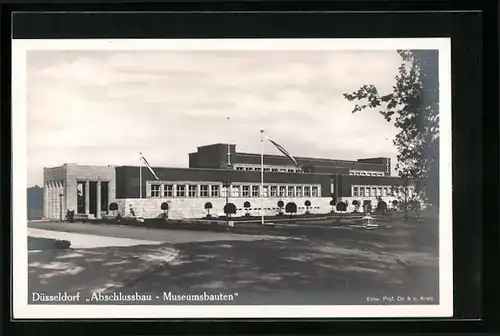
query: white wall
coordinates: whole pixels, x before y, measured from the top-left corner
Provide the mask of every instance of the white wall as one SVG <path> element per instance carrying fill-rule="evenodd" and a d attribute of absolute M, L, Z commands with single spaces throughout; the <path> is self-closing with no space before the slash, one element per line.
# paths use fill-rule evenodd
<path fill-rule="evenodd" d="M 214 206 L 209 212 L 214 215 L 224 215 L 223 210 L 226 200 L 222 197 L 216 198 L 156 198 L 134 199 L 116 199 L 119 207 L 119 213 L 126 216 L 130 215 L 130 206 L 131 204 L 136 216 L 147 218 L 154 218 L 162 214 L 161 205 L 164 201 L 169 204 L 169 218 L 175 219 L 186 218 L 200 218 L 205 216 L 207 212 L 204 207 L 205 203 L 210 202 Z M 304 203 L 307 199 L 312 203 L 309 212 L 318 214 L 331 212 L 332 207 L 328 204 L 332 199 L 328 197 L 308 198 L 301 198 L 281 198 L 285 205 L 289 202 L 296 202 L 298 209 L 297 214 L 302 214 L 307 211 Z M 238 209 L 236 216 L 242 216 L 247 212 L 243 207 L 244 201 L 249 201 L 251 204 L 250 214 L 256 216 L 260 215 L 261 202 L 260 198 L 247 198 L 240 197 L 236 198 L 229 198 L 229 202 L 234 203 Z M 276 215 L 279 211 L 277 205 L 280 198 L 268 198 L 264 200 L 263 206 L 265 215 Z"/>

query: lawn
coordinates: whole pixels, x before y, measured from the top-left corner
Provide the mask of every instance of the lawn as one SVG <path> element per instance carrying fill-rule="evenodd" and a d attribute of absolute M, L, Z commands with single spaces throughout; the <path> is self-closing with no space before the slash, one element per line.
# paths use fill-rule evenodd
<path fill-rule="evenodd" d="M 201 291 L 226 292 L 240 292 L 238 304 L 307 304 L 308 300 L 316 300 L 308 303 L 338 304 L 342 297 L 358 298 L 367 295 L 411 295 L 433 297 L 432 303 L 438 304 L 438 239 L 434 225 L 416 225 L 408 223 L 396 222 L 391 226 L 373 230 L 361 228 L 342 228 L 323 230 L 321 234 L 301 234 L 289 239 L 250 241 L 229 241 L 185 243 L 175 245 L 181 251 L 180 260 L 132 286 L 130 290 L 161 292 L 166 290 L 184 293 Z M 282 236 L 282 230 L 275 231 Z"/>

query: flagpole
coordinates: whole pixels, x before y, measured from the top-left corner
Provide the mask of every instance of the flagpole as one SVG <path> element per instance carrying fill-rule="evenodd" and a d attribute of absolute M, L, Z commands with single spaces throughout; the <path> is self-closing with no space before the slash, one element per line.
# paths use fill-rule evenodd
<path fill-rule="evenodd" d="M 230 140 L 228 136 L 227 153 L 227 163 L 228 167 L 226 168 L 230 169 L 231 167 L 231 162 L 230 155 L 231 157 L 230 146 Z M 228 129 L 230 129 L 230 118 L 228 115 L 227 119 L 228 123 Z"/>
<path fill-rule="evenodd" d="M 264 225 L 264 214 L 263 210 L 264 184 L 264 135 L 264 130 L 260 129 L 261 135 L 261 209 L 261 224 Z"/>
<path fill-rule="evenodd" d="M 139 177 L 139 199 L 142 199 L 142 151 L 140 154 Z"/>

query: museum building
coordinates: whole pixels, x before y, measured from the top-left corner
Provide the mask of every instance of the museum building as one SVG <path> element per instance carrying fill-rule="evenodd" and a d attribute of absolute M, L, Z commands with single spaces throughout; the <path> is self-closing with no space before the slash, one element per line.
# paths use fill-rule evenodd
<path fill-rule="evenodd" d="M 189 168 L 152 167 L 153 172 L 144 166 L 91 166 L 68 163 L 58 167 L 44 168 L 44 201 L 43 212 L 46 219 L 62 219 L 68 210 L 73 210 L 78 217 L 96 218 L 115 213 L 109 209 L 112 202 L 118 205 L 118 213 L 127 216 L 131 214 L 146 218 L 154 218 L 163 214 L 162 203 L 168 203 L 168 218 L 203 218 L 209 213 L 215 216 L 223 215 L 224 205 L 229 202 L 235 204 L 237 211 L 236 216 L 247 214 L 258 216 L 263 212 L 266 216 L 285 211 L 278 204 L 279 200 L 286 204 L 293 201 L 297 206 L 297 213 L 327 213 L 335 209 L 331 204 L 332 199 L 347 203 L 349 212 L 357 208 L 352 201 L 376 204 L 376 200 L 381 198 L 389 204 L 394 200 L 401 199 L 402 190 L 394 186 L 407 186 L 406 197 L 411 198 L 414 194 L 415 186 L 397 177 L 390 176 L 391 168 L 390 158 L 383 157 L 348 160 L 296 157 L 297 165 L 285 156 L 264 154 L 261 166 L 261 154 L 236 152 L 236 144 L 214 144 L 198 147 L 196 152 L 189 154 Z"/>

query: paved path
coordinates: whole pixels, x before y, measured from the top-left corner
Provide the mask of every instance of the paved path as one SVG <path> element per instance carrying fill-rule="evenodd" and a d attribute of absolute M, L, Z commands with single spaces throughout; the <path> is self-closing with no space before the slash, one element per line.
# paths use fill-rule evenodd
<path fill-rule="evenodd" d="M 318 294 L 321 300 L 333 300 L 331 295 L 368 292 L 381 292 L 387 295 L 395 295 L 400 291 L 433 296 L 437 295 L 438 281 L 438 240 L 436 235 L 421 225 L 409 227 L 396 225 L 382 230 L 338 230 L 317 236 L 298 239 L 285 239 L 277 237 L 191 231 L 164 230 L 121 226 L 110 226 L 76 223 L 29 223 L 29 228 L 46 229 L 164 243 L 151 245 L 91 248 L 74 251 L 80 256 L 55 254 L 44 264 L 51 263 L 51 268 L 39 266 L 36 262 L 43 264 L 43 260 L 30 260 L 30 289 L 57 288 L 51 275 L 55 269 L 66 282 L 69 291 L 88 288 L 95 290 L 107 285 L 121 282 L 123 291 L 156 292 L 172 291 L 176 293 L 197 292 L 204 290 L 219 292 L 235 291 L 245 296 L 249 293 L 260 293 L 259 297 L 248 297 L 247 303 L 284 303 L 274 295 L 297 300 L 286 304 L 300 303 L 313 292 Z M 141 268 L 149 263 L 141 261 L 141 256 L 162 255 L 162 248 L 170 248 L 174 257 L 163 257 L 167 262 L 153 272 L 144 274 L 152 268 Z M 105 281 L 94 282 L 95 270 L 92 265 L 102 265 L 110 270 Z M 150 257 L 149 265 L 157 265 L 162 258 Z M 43 277 L 33 278 L 37 270 L 45 272 Z M 136 280 L 124 282 L 118 279 L 130 278 L 127 273 Z M 409 267 L 403 265 L 397 260 L 403 260 Z"/>
<path fill-rule="evenodd" d="M 152 241 L 177 243 L 194 242 L 219 241 L 224 240 L 240 240 L 247 241 L 269 239 L 279 239 L 281 237 L 260 235 L 246 235 L 242 234 L 211 232 L 184 230 L 168 230 L 134 227 L 123 225 L 101 225 L 81 223 L 38 222 L 29 222 L 27 227 L 32 228 L 65 232 L 70 232 L 102 236 Z"/>
<path fill-rule="evenodd" d="M 71 241 L 71 250 L 61 250 L 30 251 L 28 255 L 29 287 L 29 293 L 49 293 L 62 292 L 87 294 L 93 292 L 130 286 L 152 272 L 172 262 L 180 254 L 175 244 L 191 242 L 241 241 L 264 240 L 269 239 L 280 240 L 279 237 L 191 231 L 171 231 L 123 226 L 113 226 L 78 223 L 30 222 L 28 226 L 28 236 L 39 238 L 58 239 Z"/>
<path fill-rule="evenodd" d="M 109 237 L 85 234 L 66 232 L 54 231 L 43 229 L 28 228 L 28 237 L 45 238 L 61 240 L 67 240 L 71 242 L 71 248 L 76 249 L 93 248 L 109 246 L 123 246 L 146 245 L 153 245 L 160 244 L 163 242 L 150 240 L 142 240 L 123 238 Z"/>

